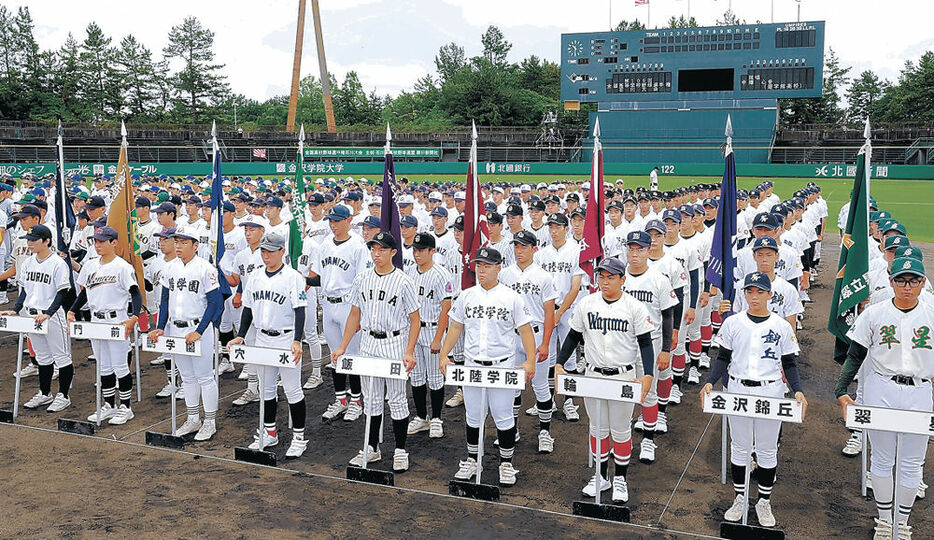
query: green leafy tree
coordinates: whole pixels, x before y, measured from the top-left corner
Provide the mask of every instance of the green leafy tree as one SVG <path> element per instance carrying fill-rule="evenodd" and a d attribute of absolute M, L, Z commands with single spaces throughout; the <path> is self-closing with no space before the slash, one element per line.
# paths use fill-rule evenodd
<path fill-rule="evenodd" d="M 94 120 L 102 120 L 119 116 L 122 105 L 121 101 L 122 85 L 115 68 L 115 52 L 111 45 L 111 40 L 95 22 L 91 22 L 86 29 L 86 37 L 81 44 L 79 58 L 82 80 L 82 95 L 91 116 Z"/>
<path fill-rule="evenodd" d="M 181 62 L 181 68 L 171 76 L 174 98 L 173 103 L 176 109 L 176 115 L 181 122 L 199 123 L 208 120 L 217 105 L 225 100 L 229 91 L 225 76 L 220 73 L 225 65 L 215 63 L 215 54 L 213 48 L 214 32 L 204 27 L 196 17 L 188 17 L 179 25 L 173 26 L 169 34 L 169 44 L 163 49 L 165 60 L 177 60 Z"/>
<path fill-rule="evenodd" d="M 728 26 L 745 25 L 746 23 L 745 19 L 740 18 L 731 10 L 729 9 L 723 13 L 723 18 L 716 21 L 716 26 Z"/>
<path fill-rule="evenodd" d="M 120 46 L 115 55 L 115 63 L 117 71 L 125 89 L 124 98 L 125 110 L 129 118 L 141 118 L 152 117 L 154 109 L 157 109 L 160 92 L 159 83 L 156 79 L 157 75 L 151 52 L 148 48 L 138 42 L 133 35 L 128 35 L 121 41 Z"/>
<path fill-rule="evenodd" d="M 845 110 L 840 107 L 840 97 L 839 90 L 847 84 L 848 80 L 847 76 L 851 68 L 842 66 L 833 49 L 829 47 L 825 62 L 823 76 L 823 95 L 819 98 L 807 98 L 779 99 L 779 106 L 782 116 L 782 123 L 786 125 L 821 124 L 842 124 L 845 120 Z"/>
<path fill-rule="evenodd" d="M 851 120 L 857 120 L 861 122 L 868 117 L 875 119 L 879 116 L 879 105 L 889 86 L 888 82 L 880 78 L 869 69 L 861 73 L 858 78 L 854 79 L 846 92 L 848 116 Z"/>
<path fill-rule="evenodd" d="M 504 66 L 507 62 L 507 56 L 513 45 L 506 40 L 504 35 L 498 27 L 490 25 L 481 37 L 481 43 L 483 47 L 483 56 L 492 64 L 496 66 Z"/>
<path fill-rule="evenodd" d="M 451 78 L 460 70 L 466 67 L 467 63 L 464 48 L 453 42 L 452 42 L 441 47 L 434 60 L 436 68 L 442 82 Z"/>
<path fill-rule="evenodd" d="M 644 24 L 640 22 L 638 18 L 637 18 L 632 21 L 621 20 L 615 28 L 614 31 L 626 31 L 645 30 L 646 28 Z"/>
<path fill-rule="evenodd" d="M 88 119 L 88 111 L 82 98 L 82 76 L 79 44 L 70 32 L 56 55 L 56 67 L 53 71 L 53 84 L 55 92 L 56 101 L 54 109 L 57 117 L 67 121 L 82 121 Z"/>
<path fill-rule="evenodd" d="M 677 18 L 673 16 L 668 20 L 667 26 L 669 28 L 691 28 L 698 27 L 698 24 L 694 17 L 687 19 L 682 15 Z"/>

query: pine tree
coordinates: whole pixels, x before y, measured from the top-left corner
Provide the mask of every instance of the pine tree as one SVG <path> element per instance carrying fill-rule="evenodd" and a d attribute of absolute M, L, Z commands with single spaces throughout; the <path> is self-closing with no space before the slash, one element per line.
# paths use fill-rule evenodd
<path fill-rule="evenodd" d="M 202 26 L 201 22 L 195 17 L 187 17 L 181 24 L 173 27 L 169 34 L 169 43 L 164 50 L 164 56 L 166 60 L 176 59 L 182 61 L 182 67 L 170 79 L 173 89 L 173 102 L 178 120 L 188 123 L 198 123 L 206 120 L 210 117 L 213 107 L 224 100 L 229 91 L 225 76 L 220 73 L 224 65 L 215 63 L 215 54 L 213 50 L 214 33 Z"/>
<path fill-rule="evenodd" d="M 120 47 L 116 52 L 115 61 L 119 75 L 126 90 L 124 98 L 125 108 L 129 118 L 151 117 L 153 110 L 157 107 L 159 94 L 159 85 L 156 79 L 155 67 L 153 63 L 151 51 L 146 47 L 138 42 L 133 35 L 128 35 L 120 42 Z"/>
<path fill-rule="evenodd" d="M 114 65 L 114 49 L 110 46 L 111 38 L 104 35 L 103 31 L 95 22 L 91 22 L 86 29 L 87 36 L 80 46 L 80 66 L 82 95 L 92 118 L 96 120 L 119 117 L 121 110 L 121 88 Z"/>

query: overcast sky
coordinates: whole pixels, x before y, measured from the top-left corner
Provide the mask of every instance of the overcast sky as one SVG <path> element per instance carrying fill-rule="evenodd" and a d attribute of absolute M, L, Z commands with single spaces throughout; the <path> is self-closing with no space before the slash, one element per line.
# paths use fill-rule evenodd
<path fill-rule="evenodd" d="M 557 62 L 561 33 L 605 30 L 620 19 L 647 21 L 647 8 L 634 6 L 634 0 L 382 0 L 320 0 L 328 68 L 341 81 L 348 70 L 356 70 L 367 89 L 394 95 L 411 88 L 417 78 L 435 71 L 433 60 L 440 46 L 453 40 L 465 47 L 469 56 L 480 53 L 480 36 L 488 25 L 498 25 L 513 46 L 509 59 L 514 62 L 532 54 Z M 215 32 L 215 51 L 233 90 L 260 100 L 289 91 L 298 0 L 269 0 L 247 2 L 243 0 L 160 0 L 154 3 L 129 0 L 0 0 L 9 7 L 28 5 L 36 24 L 36 35 L 41 47 L 58 49 L 70 31 L 81 42 L 88 23 L 95 20 L 116 43 L 129 32 L 160 56 L 170 28 L 191 14 Z M 914 60 L 934 46 L 934 33 L 930 29 L 931 0 L 802 0 L 801 17 L 804 21 L 826 20 L 826 46 L 834 48 L 844 65 L 853 66 L 852 75 L 868 68 L 893 81 L 906 60 Z M 727 8 L 728 0 L 651 0 L 651 26 L 663 25 L 670 16 L 691 13 L 701 26 L 713 25 Z M 775 22 L 796 21 L 796 0 L 731 0 L 734 12 L 749 23 L 770 22 L 773 3 Z M 302 75 L 319 74 L 310 2 L 307 13 Z"/>

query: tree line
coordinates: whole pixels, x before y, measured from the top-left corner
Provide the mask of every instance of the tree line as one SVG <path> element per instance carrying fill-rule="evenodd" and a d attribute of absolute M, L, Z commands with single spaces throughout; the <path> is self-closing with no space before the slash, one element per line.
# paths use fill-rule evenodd
<path fill-rule="evenodd" d="M 77 37 L 70 33 L 58 50 L 41 50 L 34 36 L 35 24 L 26 6 L 13 11 L 0 4 L 0 119 L 84 122 L 98 123 L 125 120 L 136 123 L 169 124 L 202 124 L 214 119 L 227 126 L 236 123 L 245 129 L 286 125 L 289 95 L 279 95 L 260 102 L 233 91 L 214 52 L 214 33 L 194 17 L 188 17 L 170 29 L 167 46 L 155 53 L 131 34 L 119 38 L 107 35 L 94 21 Z M 330 74 L 336 121 L 342 129 L 364 128 L 392 123 L 395 128 L 417 127 L 438 128 L 468 125 L 472 119 L 481 125 L 510 126 L 538 126 L 546 112 L 558 112 L 560 127 L 576 129 L 584 127 L 593 104 L 585 104 L 580 111 L 565 112 L 560 101 L 560 68 L 557 63 L 532 55 L 515 63 L 508 60 L 512 45 L 498 27 L 491 26 L 481 35 L 482 54 L 468 58 L 463 46 L 454 42 L 442 46 L 434 58 L 435 70 L 395 97 L 365 90 L 358 74 L 350 70 L 341 82 Z M 823 98 L 780 99 L 782 125 L 857 123 L 868 115 L 876 122 L 934 121 L 934 53 L 927 51 L 916 61 L 906 62 L 897 81 L 887 81 L 869 69 L 853 77 L 830 47 L 825 59 Z M 296 122 L 317 126 L 326 124 L 320 79 L 309 75 L 300 81 Z M 670 18 L 667 27 L 697 27 L 696 19 Z M 616 30 L 637 30 L 646 28 L 640 21 L 621 21 Z M 746 24 L 729 10 L 716 24 Z"/>

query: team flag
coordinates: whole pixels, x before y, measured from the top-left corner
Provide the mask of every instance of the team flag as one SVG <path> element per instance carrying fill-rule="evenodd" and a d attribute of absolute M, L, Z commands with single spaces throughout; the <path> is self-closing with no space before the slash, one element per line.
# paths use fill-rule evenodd
<path fill-rule="evenodd" d="M 212 125 L 213 169 L 210 201 L 211 215 L 210 229 L 214 232 L 214 237 L 211 241 L 211 255 L 218 272 L 218 279 L 220 292 L 225 299 L 231 295 L 231 290 L 220 264 L 225 252 L 223 224 L 223 191 L 221 171 L 221 154 L 217 138 L 216 121 Z M 220 323 L 221 314 L 217 315 L 216 325 Z"/>
<path fill-rule="evenodd" d="M 727 139 L 725 150 L 725 167 L 721 184 L 721 193 L 718 212 L 715 224 L 710 256 L 705 278 L 708 282 L 722 291 L 724 299 L 732 302 L 734 298 L 734 270 L 736 265 L 735 252 L 737 217 L 736 175 L 735 158 L 732 147 L 732 138 L 733 132 L 730 115 L 728 115 L 725 132 Z"/>
<path fill-rule="evenodd" d="M 386 139 L 384 150 L 384 173 L 381 188 L 381 232 L 390 232 L 400 247 L 402 243 L 400 217 L 396 200 L 396 195 L 400 189 L 396 181 L 391 146 L 391 130 L 387 122 Z M 393 264 L 396 268 L 403 269 L 402 249 L 398 249 L 396 254 L 393 258 Z"/>
<path fill-rule="evenodd" d="M 119 190 L 111 205 L 107 219 L 107 225 L 117 231 L 118 237 L 116 248 L 116 255 L 127 261 L 134 268 L 138 284 L 144 284 L 144 275 L 138 229 L 138 219 L 136 214 L 131 175 L 127 154 L 127 133 L 125 124 L 121 121 L 121 131 L 122 139 L 117 168 L 117 173 L 115 185 Z M 139 287 L 145 306 L 146 287 Z"/>
<path fill-rule="evenodd" d="M 266 159 L 267 158 L 267 154 L 266 149 L 253 148 L 252 153 L 253 157 L 262 159 Z"/>
<path fill-rule="evenodd" d="M 580 265 L 586 274 L 591 277 L 591 285 L 594 289 L 596 282 L 593 275 L 594 267 L 604 255 L 602 243 L 605 230 L 604 209 L 605 201 L 602 146 L 599 140 L 600 130 L 598 117 L 594 127 L 594 144 L 592 161 L 591 188 L 588 196 L 583 235 L 580 245 Z"/>
<path fill-rule="evenodd" d="M 55 199 L 54 206 L 56 229 L 58 251 L 67 254 L 71 253 L 69 247 L 76 223 L 73 207 L 68 200 L 65 185 L 65 174 L 63 152 L 63 130 L 61 121 L 59 121 L 57 143 L 57 173 L 55 179 Z M 73 285 L 72 267 L 69 260 L 68 268 L 70 281 Z"/>
<path fill-rule="evenodd" d="M 635 6 L 648 5 L 650 0 L 635 0 Z"/>
<path fill-rule="evenodd" d="M 304 183 L 303 154 L 303 147 L 305 135 L 303 124 L 300 129 L 298 151 L 296 158 L 296 171 L 295 186 L 291 203 L 292 218 L 289 222 L 289 244 L 288 249 L 291 256 L 291 266 L 296 269 L 303 250 L 303 237 L 305 226 L 305 215 L 306 203 Z"/>
<path fill-rule="evenodd" d="M 475 264 L 471 263 L 478 250 L 488 244 L 490 235 L 488 223 L 482 205 L 478 175 L 477 160 L 477 132 L 475 123 L 472 123 L 472 141 L 466 181 L 464 221 L 463 252 L 462 290 L 469 288 L 475 284 Z"/>
<path fill-rule="evenodd" d="M 869 204 L 869 177 L 871 153 L 870 128 L 867 118 L 864 134 L 867 139 L 857 155 L 856 171 L 847 220 L 843 236 L 841 250 L 831 303 L 828 330 L 841 341 L 848 342 L 846 335 L 855 320 L 859 304 L 869 298 L 868 274 L 869 266 L 868 238 Z"/>

